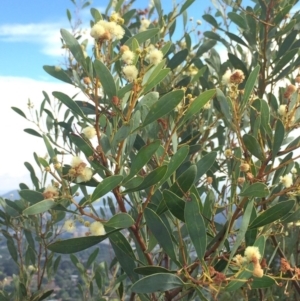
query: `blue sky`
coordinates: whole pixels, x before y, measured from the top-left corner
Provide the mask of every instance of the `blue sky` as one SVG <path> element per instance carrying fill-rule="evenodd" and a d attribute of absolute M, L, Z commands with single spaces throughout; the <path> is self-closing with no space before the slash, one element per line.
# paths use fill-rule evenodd
<path fill-rule="evenodd" d="M 40 156 L 44 156 L 46 152 L 44 145 L 41 139 L 29 135 L 23 132 L 23 128 L 36 128 L 27 121 L 19 116 L 11 110 L 11 106 L 19 107 L 28 115 L 27 105 L 28 98 L 35 104 L 35 108 L 39 108 L 39 105 L 43 99 L 42 93 L 43 89 L 50 95 L 55 90 L 61 91 L 70 95 L 74 95 L 74 89 L 69 85 L 63 84 L 46 74 L 42 68 L 43 65 L 59 65 L 63 60 L 62 51 L 60 47 L 60 28 L 70 29 L 66 14 L 67 7 L 74 14 L 75 7 L 70 0 L 2 0 L 0 14 L 0 72 L 1 106 L 0 115 L 1 137 L 6 147 L 1 146 L 0 151 L 1 158 L 0 165 L 0 193 L 17 188 L 20 181 L 29 184 L 28 172 L 23 165 L 24 161 L 33 162 L 32 152 L 36 152 Z M 189 16 L 193 17 L 195 21 L 201 17 L 207 8 L 213 6 L 210 1 L 196 0 L 189 10 Z M 82 28 L 88 28 L 90 17 L 89 8 L 81 12 Z M 94 0 L 91 6 L 100 9 L 106 7 L 108 0 Z M 172 1 L 162 0 L 164 12 L 169 12 L 172 7 Z M 142 0 L 137 0 L 135 7 L 146 8 L 149 2 Z M 201 31 L 210 30 L 211 26 L 204 23 L 200 26 Z M 251 0 L 243 0 L 248 3 Z"/>
<path fill-rule="evenodd" d="M 59 51 L 59 30 L 61 27 L 68 28 L 69 24 L 66 17 L 66 8 L 74 14 L 75 8 L 70 0 L 54 0 L 50 1 L 32 0 L 5 0 L 1 3 L 0 20 L 0 53 L 1 57 L 0 64 L 0 76 L 23 76 L 38 79 L 43 79 L 52 80 L 43 71 L 42 66 L 46 64 L 53 65 L 59 64 L 60 60 Z M 213 5 L 208 1 L 196 0 L 189 10 L 194 19 L 200 19 L 205 9 Z M 96 0 L 92 2 L 91 7 L 106 7 L 108 0 Z M 89 7 L 80 13 L 85 24 L 88 24 L 89 16 Z M 148 6 L 148 1 L 138 0 L 134 6 L 140 8 L 144 8 Z M 172 9 L 172 1 L 162 1 L 165 11 L 168 12 Z"/>

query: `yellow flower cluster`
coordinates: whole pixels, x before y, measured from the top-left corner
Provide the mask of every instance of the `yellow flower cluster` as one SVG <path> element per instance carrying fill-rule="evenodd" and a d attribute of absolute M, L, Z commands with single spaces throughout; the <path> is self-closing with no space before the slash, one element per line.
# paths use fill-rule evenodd
<path fill-rule="evenodd" d="M 254 246 L 250 246 L 245 249 L 244 256 L 240 255 L 241 254 L 236 255 L 233 259 L 238 265 L 241 265 L 245 263 L 249 263 L 252 262 L 254 267 L 253 272 L 252 271 L 253 276 L 261 278 L 262 276 L 263 278 L 263 270 L 259 261 L 261 258 L 262 257 L 259 251 L 258 247 Z"/>
<path fill-rule="evenodd" d="M 72 168 L 69 171 L 69 176 L 73 178 L 76 178 L 76 180 L 78 183 L 82 182 L 86 182 L 90 180 L 91 179 L 93 175 L 93 171 L 90 168 L 86 167 L 86 163 L 83 162 L 79 157 L 75 156 L 72 160 L 71 165 Z"/>

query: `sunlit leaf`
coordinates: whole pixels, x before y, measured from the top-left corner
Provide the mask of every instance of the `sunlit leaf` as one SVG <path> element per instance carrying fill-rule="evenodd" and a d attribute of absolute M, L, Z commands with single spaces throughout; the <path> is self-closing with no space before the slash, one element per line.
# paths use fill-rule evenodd
<path fill-rule="evenodd" d="M 60 80 L 69 84 L 73 85 L 73 83 L 70 77 L 65 70 L 64 70 L 59 67 L 45 65 L 43 68 L 47 73 L 55 78 L 59 79 Z"/>
<path fill-rule="evenodd" d="M 49 210 L 55 206 L 57 205 L 55 201 L 50 199 L 46 199 L 46 200 L 41 201 L 27 208 L 23 211 L 23 214 L 28 215 L 34 215 L 38 214 L 43 213 Z"/>
<path fill-rule="evenodd" d="M 61 34 L 68 48 L 78 63 L 79 62 L 85 69 L 86 65 L 85 59 L 82 48 L 77 39 L 70 33 L 66 30 L 65 29 L 61 29 Z"/>
<path fill-rule="evenodd" d="M 26 190 L 21 190 L 19 191 L 19 195 L 26 201 L 32 204 L 35 204 L 45 199 L 42 193 L 32 190 L 28 190 L 24 189 Z"/>

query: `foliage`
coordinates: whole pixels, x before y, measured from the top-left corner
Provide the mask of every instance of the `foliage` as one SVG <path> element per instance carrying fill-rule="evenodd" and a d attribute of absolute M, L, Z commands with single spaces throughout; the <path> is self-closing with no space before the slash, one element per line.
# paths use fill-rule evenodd
<path fill-rule="evenodd" d="M 87 46 L 89 40 L 82 40 L 81 31 L 61 29 L 62 43 L 68 55 L 65 67 L 44 66 L 45 71 L 56 78 L 76 87 L 76 95 L 70 96 L 55 90 L 52 98 L 44 92 L 44 99 L 36 113 L 36 129 L 26 129 L 27 133 L 37 136 L 48 150 L 48 158 L 33 157 L 42 172 L 42 180 L 38 179 L 31 163 L 26 163 L 35 189 L 20 183 L 20 200 L 1 199 L 0 221 L 9 252 L 19 269 L 15 292 L 1 291 L 0 300 L 42 300 L 52 293 L 44 290 L 43 279 L 55 274 L 60 260 L 59 253 L 69 254 L 83 281 L 78 287 L 83 300 L 114 298 L 121 300 L 176 300 L 244 299 L 263 300 L 276 297 L 281 300 L 300 294 L 298 241 L 299 237 L 299 169 L 297 149 L 300 145 L 299 137 L 294 137 L 299 124 L 299 76 L 295 73 L 300 65 L 298 32 L 300 27 L 300 13 L 294 10 L 298 0 L 256 0 L 252 6 L 244 7 L 242 1 L 213 1 L 216 12 L 208 11 L 202 18 L 213 27 L 202 34 L 188 24 L 187 8 L 195 1 L 187 0 L 166 14 L 159 0 L 154 0 L 154 6 L 138 11 L 122 1 L 111 1 L 104 14 L 91 7 L 91 35 L 95 38 L 92 49 Z M 83 264 L 74 253 L 94 246 L 108 238 L 115 257 L 109 267 L 97 262 L 97 248 Z M 72 231 L 80 224 L 87 229 L 80 237 L 58 238 L 63 231 Z M 37 289 L 32 291 L 29 284 L 33 275 L 37 277 Z M 19 108 L 12 108 L 22 117 L 28 118 Z M 105 214 L 104 206 L 110 206 L 110 215 Z M 51 178 L 51 186 L 46 186 L 46 176 Z M 80 192 L 84 195 L 80 200 L 74 197 Z M 70 22 L 73 16 L 67 11 Z"/>

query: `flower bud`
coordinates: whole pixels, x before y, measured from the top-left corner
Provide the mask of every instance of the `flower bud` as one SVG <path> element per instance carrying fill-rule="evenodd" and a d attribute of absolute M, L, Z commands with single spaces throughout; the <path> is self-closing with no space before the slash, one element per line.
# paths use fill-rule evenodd
<path fill-rule="evenodd" d="M 224 152 L 225 157 L 231 157 L 232 155 L 232 150 L 230 149 L 226 149 Z"/>
<path fill-rule="evenodd" d="M 207 184 L 212 184 L 213 180 L 213 178 L 211 177 L 207 177 L 206 182 L 207 180 Z"/>
<path fill-rule="evenodd" d="M 240 166 L 240 170 L 244 172 L 246 172 L 250 169 L 250 165 L 246 163 L 242 163 Z"/>

